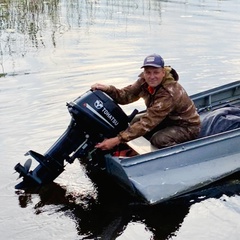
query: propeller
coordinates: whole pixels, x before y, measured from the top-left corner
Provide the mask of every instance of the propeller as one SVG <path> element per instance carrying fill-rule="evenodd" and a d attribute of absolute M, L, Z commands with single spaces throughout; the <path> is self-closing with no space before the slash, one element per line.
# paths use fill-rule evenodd
<path fill-rule="evenodd" d="M 30 159 L 26 160 L 26 162 L 24 163 L 24 167 L 27 173 L 28 173 L 32 163 L 32 159 Z"/>
<path fill-rule="evenodd" d="M 32 159 L 28 159 L 24 164 L 23 167 L 19 162 L 15 167 L 16 172 L 20 173 L 19 177 L 18 178 L 18 179 L 22 177 L 27 175 L 31 166 L 32 162 Z"/>

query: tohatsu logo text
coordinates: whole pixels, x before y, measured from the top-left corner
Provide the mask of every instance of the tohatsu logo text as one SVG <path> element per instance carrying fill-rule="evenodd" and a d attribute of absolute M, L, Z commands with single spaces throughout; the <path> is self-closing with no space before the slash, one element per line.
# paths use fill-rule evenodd
<path fill-rule="evenodd" d="M 116 127 L 119 123 L 109 112 L 104 106 L 102 110 L 102 111 L 107 118 L 111 120 L 111 121 Z"/>
<path fill-rule="evenodd" d="M 99 110 L 101 109 L 101 111 L 116 127 L 119 123 L 115 118 L 104 106 L 102 101 L 98 100 L 96 100 L 94 104 L 95 108 Z"/>

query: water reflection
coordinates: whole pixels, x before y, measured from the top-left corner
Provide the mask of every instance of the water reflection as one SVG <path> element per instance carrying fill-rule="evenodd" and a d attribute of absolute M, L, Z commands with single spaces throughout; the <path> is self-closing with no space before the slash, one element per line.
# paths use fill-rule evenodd
<path fill-rule="evenodd" d="M 21 54 L 23 57 L 27 52 L 29 47 L 39 48 L 40 47 L 45 47 L 44 37 L 47 33 L 47 29 L 51 29 L 52 41 L 53 46 L 56 46 L 55 37 L 56 29 L 60 33 L 58 25 L 61 25 L 60 20 L 58 8 L 59 6 L 59 0 L 39 1 L 33 1 L 29 0 L 21 1 L 9 1 L 4 1 L 4 3 L 1 3 L 1 43 L 5 53 L 11 55 L 14 53 Z"/>
<path fill-rule="evenodd" d="M 188 211 L 188 205 L 182 206 L 172 204 L 168 205 L 158 205 L 151 207 L 138 204 L 133 204 L 127 196 L 118 188 L 111 192 L 111 194 L 105 192 L 100 194 L 97 201 L 89 196 L 75 196 L 74 193 L 67 194 L 67 190 L 56 184 L 50 184 L 39 191 L 38 193 L 40 201 L 34 205 L 35 214 L 40 214 L 46 210 L 46 206 L 51 205 L 56 206 L 56 212 L 62 211 L 75 221 L 77 231 L 80 236 L 84 236 L 88 239 L 115 239 L 122 234 L 127 226 L 131 222 L 140 222 L 153 233 L 155 239 L 166 239 L 173 234 L 178 228 L 186 215 Z M 30 193 L 19 193 L 19 204 L 23 209 L 29 204 L 33 204 Z M 79 203 L 79 198 L 81 198 L 82 203 Z M 76 205 L 76 198 L 78 198 L 77 203 Z"/>
<path fill-rule="evenodd" d="M 140 20 L 135 20 L 134 13 L 141 11 L 142 16 L 148 14 L 151 19 L 151 11 L 158 14 L 161 20 L 161 1 L 149 1 L 147 6 L 143 3 L 135 0 L 121 1 L 107 0 L 105 3 L 98 0 L 72 0 L 68 1 L 52 0 L 41 0 L 37 1 L 27 0 L 22 1 L 18 0 L 9 0 L 0 2 L 0 47 L 1 61 L 0 61 L 2 76 L 6 74 L 5 66 L 11 58 L 12 64 L 14 70 L 17 60 L 21 61 L 27 55 L 36 53 L 41 50 L 51 50 L 57 48 L 61 49 L 62 36 L 68 32 L 74 30 L 77 35 L 74 37 L 76 41 L 82 42 L 82 40 L 87 38 L 91 34 L 101 35 L 106 33 L 111 37 L 120 37 L 123 31 L 139 35 L 138 28 L 132 29 L 128 29 L 128 23 L 133 23 Z M 107 30 L 102 32 L 101 27 Z M 92 33 L 91 28 L 96 28 Z"/>
<path fill-rule="evenodd" d="M 141 7 L 142 15 L 150 14 L 151 10 L 159 15 L 159 23 L 161 23 L 161 1 L 149 1 L 146 7 L 144 3 L 135 0 L 121 1 L 108 0 L 106 3 L 102 3 L 98 0 L 89 0 L 85 1 L 81 0 L 62 1 L 58 0 L 41 0 L 37 1 L 27 0 L 22 1 L 16 0 L 9 0 L 7 1 L 0 1 L 0 18 L 1 50 L 2 48 L 1 54 L 7 54 L 12 55 L 14 52 L 23 56 L 28 52 L 28 47 L 38 48 L 45 47 L 50 39 L 53 47 L 57 47 L 57 42 L 59 38 L 65 32 L 73 28 L 79 28 L 83 27 L 86 29 L 84 33 L 89 32 L 91 26 L 97 23 L 104 25 L 108 24 L 112 25 L 113 22 L 111 22 L 114 18 L 118 18 L 118 24 L 126 24 L 126 29 L 128 21 L 134 20 L 132 17 L 134 12 L 140 9 Z"/>
<path fill-rule="evenodd" d="M 34 208 L 36 214 L 41 214 L 48 205 L 52 205 L 56 206 L 56 212 L 62 211 L 76 222 L 76 229 L 81 239 L 102 239 L 107 240 L 116 239 L 123 234 L 129 223 L 134 222 L 141 222 L 152 234 L 152 239 L 168 239 L 175 235 L 189 211 L 191 205 L 209 198 L 219 198 L 224 194 L 228 196 L 232 196 L 240 192 L 240 181 L 236 180 L 240 173 L 238 173 L 226 179 L 201 190 L 197 191 L 193 194 L 184 196 L 174 200 L 152 206 L 148 206 L 138 202 L 133 198 L 127 194 L 120 188 L 114 184 L 110 185 L 108 179 L 103 180 L 98 186 L 98 198 L 96 199 L 90 195 L 80 195 L 73 192 L 69 193 L 64 187 L 54 183 L 47 185 L 38 191 L 40 201 L 35 204 Z M 23 208 L 32 203 L 31 198 L 31 193 L 23 193 L 19 192 L 19 205 Z"/>

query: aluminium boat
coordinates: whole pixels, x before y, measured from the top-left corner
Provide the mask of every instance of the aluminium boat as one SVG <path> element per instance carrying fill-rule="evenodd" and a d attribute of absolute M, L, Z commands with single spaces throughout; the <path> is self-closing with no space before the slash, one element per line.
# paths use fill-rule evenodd
<path fill-rule="evenodd" d="M 119 105 L 114 102 L 109 96 L 99 90 L 95 91 L 90 90 L 66 105 L 72 117 L 71 121 L 66 130 L 54 144 L 43 155 L 31 150 L 25 154 L 31 157 L 22 166 L 19 162 L 14 168 L 23 180 L 14 187 L 17 189 L 24 189 L 35 186 L 42 186 L 53 181 L 63 172 L 66 163 L 71 163 L 76 159 L 87 165 L 88 171 L 100 172 L 108 176 L 129 193 L 143 202 L 151 205 L 172 199 L 194 191 L 240 171 L 240 80 L 190 96 L 194 103 L 200 115 L 202 123 L 202 131 L 197 139 L 163 149 L 157 149 L 144 137 L 137 138 L 120 147 L 134 150 L 135 154 L 127 157 L 116 154 L 118 148 L 110 151 L 103 151 L 95 148 L 96 143 L 106 138 L 115 136 L 121 131 L 126 128 L 138 111 L 134 111 L 130 116 L 126 115 Z M 33 157 L 39 164 L 35 169 L 31 170 L 31 163 Z"/>

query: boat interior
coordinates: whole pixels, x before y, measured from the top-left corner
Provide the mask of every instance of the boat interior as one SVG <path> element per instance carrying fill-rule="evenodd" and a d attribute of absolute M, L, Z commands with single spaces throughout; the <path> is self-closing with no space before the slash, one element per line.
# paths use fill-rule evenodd
<path fill-rule="evenodd" d="M 219 87 L 218 87 L 190 96 L 194 102 L 200 116 L 202 124 L 202 129 L 199 138 L 208 136 L 213 134 L 213 130 L 211 133 L 209 129 L 213 129 L 213 123 L 216 127 L 216 122 L 222 120 L 218 123 L 222 125 L 225 124 L 225 128 L 222 127 L 215 130 L 214 134 L 216 134 L 228 130 L 236 129 L 240 127 L 240 81 L 238 81 Z M 144 154 L 158 150 L 157 148 L 150 143 L 145 137 L 140 137 L 135 139 L 128 142 L 127 145 L 138 155 Z M 208 130 L 204 129 L 206 124 L 208 125 Z M 234 119 L 236 116 L 236 120 Z"/>

